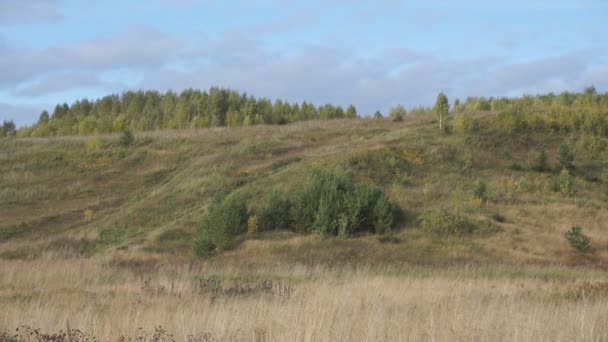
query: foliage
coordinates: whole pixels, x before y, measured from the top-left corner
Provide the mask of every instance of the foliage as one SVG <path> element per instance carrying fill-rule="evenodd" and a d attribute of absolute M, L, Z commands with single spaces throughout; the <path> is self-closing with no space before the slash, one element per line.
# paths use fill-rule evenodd
<path fill-rule="evenodd" d="M 477 122 L 467 113 L 459 113 L 454 116 L 453 125 L 453 131 L 456 133 L 461 134 L 474 131 L 478 128 Z"/>
<path fill-rule="evenodd" d="M 215 249 L 224 250 L 231 247 L 235 236 L 245 231 L 248 218 L 248 214 L 245 201 L 235 193 L 224 198 L 216 196 L 211 203 L 205 216 L 199 228 L 198 234 L 194 242 L 194 252 L 199 256 L 205 256 L 211 254 Z"/>
<path fill-rule="evenodd" d="M 390 109 L 389 116 L 392 121 L 397 122 L 402 121 L 405 116 L 406 116 L 407 112 L 404 106 L 402 105 L 398 105 Z"/>
<path fill-rule="evenodd" d="M 256 214 L 257 220 L 257 229 L 260 231 L 268 231 L 288 228 L 290 221 L 289 213 L 290 209 L 290 202 L 282 196 L 282 194 L 278 190 L 273 190 L 268 194 L 264 207 Z"/>
<path fill-rule="evenodd" d="M 10 121 L 4 120 L 2 125 L 0 125 L 0 138 L 3 137 L 13 136 L 16 135 L 16 127 L 13 121 L 12 120 Z"/>
<path fill-rule="evenodd" d="M 575 159 L 574 153 L 572 149 L 569 144 L 563 142 L 559 147 L 558 161 L 562 168 L 570 172 L 574 171 L 574 157 Z"/>
<path fill-rule="evenodd" d="M 99 150 L 100 146 L 100 142 L 99 137 L 95 136 L 90 136 L 85 142 L 85 149 L 89 152 L 91 152 Z"/>
<path fill-rule="evenodd" d="M 447 96 L 442 92 L 440 92 L 437 97 L 436 100 L 435 107 L 434 105 L 434 110 L 439 122 L 439 126 L 440 130 L 443 129 L 445 120 L 446 120 L 449 113 L 449 104 Z"/>
<path fill-rule="evenodd" d="M 535 171 L 540 172 L 544 172 L 549 170 L 550 168 L 547 161 L 547 156 L 545 150 L 541 150 L 532 168 Z"/>
<path fill-rule="evenodd" d="M 554 190 L 559 192 L 566 196 L 573 196 L 575 192 L 574 186 L 574 182 L 573 178 L 570 173 L 567 169 L 563 169 L 557 177 L 556 177 L 554 185 Z"/>
<path fill-rule="evenodd" d="M 258 232 L 258 228 L 257 217 L 255 214 L 250 216 L 247 222 L 247 233 L 250 234 L 254 234 Z"/>
<path fill-rule="evenodd" d="M 129 91 L 119 95 L 110 95 L 94 101 L 86 99 L 79 100 L 70 105 L 66 103 L 57 105 L 51 115 L 46 110 L 42 112 L 36 125 L 24 132 L 31 136 L 85 135 L 97 133 L 117 133 L 129 128 L 136 132 L 141 131 L 165 129 L 179 129 L 224 126 L 235 126 L 259 124 L 282 124 L 304 120 L 325 119 L 357 118 L 357 111 L 354 105 L 349 105 L 346 111 L 341 107 L 328 104 L 319 107 L 306 102 L 292 104 L 281 100 L 272 101 L 266 98 L 257 98 L 228 89 L 213 87 L 206 91 L 187 89 L 178 94 L 171 91 L 160 93 L 156 91 Z M 0 136 L 14 131 L 14 124 L 12 129 L 0 130 Z"/>
<path fill-rule="evenodd" d="M 422 213 L 419 218 L 419 222 L 424 230 L 429 231 L 441 236 L 461 236 L 492 231 L 493 227 L 487 223 L 478 222 L 474 221 L 459 213 L 453 210 L 441 209 L 434 209 L 432 210 L 428 210 Z"/>
<path fill-rule="evenodd" d="M 586 253 L 590 251 L 591 247 L 591 241 L 589 237 L 585 235 L 581 227 L 577 225 L 571 227 L 568 231 L 563 234 L 565 238 L 573 249 L 580 253 Z"/>
<path fill-rule="evenodd" d="M 134 142 L 134 138 L 133 134 L 130 129 L 124 129 L 121 134 L 118 140 L 118 144 L 121 146 L 126 147 L 132 146 Z"/>
<path fill-rule="evenodd" d="M 491 217 L 494 221 L 501 223 L 507 222 L 506 221 L 506 217 L 503 215 L 499 213 L 493 213 Z"/>
<path fill-rule="evenodd" d="M 487 196 L 487 184 L 482 180 L 478 180 L 475 185 L 474 191 L 473 192 L 475 196 L 476 197 L 480 199 L 485 200 Z"/>
<path fill-rule="evenodd" d="M 353 179 L 343 173 L 314 170 L 307 181 L 294 190 L 291 200 L 291 216 L 294 230 L 306 232 L 310 231 L 323 235 L 336 235 L 347 236 L 359 232 L 369 231 L 377 233 L 384 233 L 389 231 L 394 222 L 394 209 L 387 196 L 383 191 L 376 187 L 355 183 Z"/>
<path fill-rule="evenodd" d="M 383 117 L 382 113 L 380 111 L 376 111 L 374 114 L 374 118 L 378 119 L 382 119 Z"/>

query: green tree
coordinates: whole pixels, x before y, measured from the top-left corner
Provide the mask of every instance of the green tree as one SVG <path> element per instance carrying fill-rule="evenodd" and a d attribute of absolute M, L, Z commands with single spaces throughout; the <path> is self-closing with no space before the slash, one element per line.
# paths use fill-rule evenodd
<path fill-rule="evenodd" d="M 4 120 L 2 126 L 0 126 L 0 136 L 12 136 L 16 134 L 16 127 L 13 121 L 11 120 Z"/>
<path fill-rule="evenodd" d="M 449 104 L 447 96 L 442 92 L 440 92 L 437 96 L 436 102 L 435 105 L 434 110 L 439 122 L 439 127 L 441 131 L 443 128 L 443 124 L 447 118 L 447 117 L 449 113 Z"/>
<path fill-rule="evenodd" d="M 39 117 L 38 124 L 46 124 L 48 123 L 50 119 L 49 114 L 46 110 L 43 110 L 40 115 Z"/>
<path fill-rule="evenodd" d="M 548 170 L 549 170 L 546 153 L 545 150 L 541 150 L 533 167 L 533 170 L 539 172 L 544 172 Z"/>
<path fill-rule="evenodd" d="M 232 246 L 235 236 L 246 231 L 246 227 L 248 218 L 248 214 L 245 202 L 240 196 L 234 194 L 223 198 L 216 196 L 209 207 L 206 215 L 203 219 L 193 246 L 195 254 L 201 257 L 207 256 L 217 249 L 222 250 L 228 249 Z"/>
<path fill-rule="evenodd" d="M 345 117 L 349 119 L 353 119 L 357 118 L 357 111 L 354 105 L 350 104 L 346 111 Z"/>
<path fill-rule="evenodd" d="M 564 236 L 572 248 L 574 248 L 577 252 L 582 253 L 586 253 L 590 251 L 591 247 L 591 241 L 589 237 L 585 234 L 580 226 L 576 225 L 576 226 L 571 227 L 571 229 L 564 233 Z"/>
<path fill-rule="evenodd" d="M 564 142 L 559 146 L 558 161 L 562 168 L 567 170 L 571 173 L 574 169 L 574 160 L 575 158 L 574 153 L 572 149 L 568 143 Z"/>
<path fill-rule="evenodd" d="M 397 121 L 402 121 L 405 116 L 407 112 L 404 106 L 400 104 L 390 109 L 389 116 L 390 117 L 392 121 L 399 122 Z"/>

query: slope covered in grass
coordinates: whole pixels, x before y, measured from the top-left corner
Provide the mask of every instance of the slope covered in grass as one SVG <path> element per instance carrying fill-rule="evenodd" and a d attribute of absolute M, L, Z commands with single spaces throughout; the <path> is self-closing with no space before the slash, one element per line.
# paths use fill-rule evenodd
<path fill-rule="evenodd" d="M 581 143 L 577 134 L 550 132 L 503 133 L 497 130 L 472 130 L 459 133 L 439 132 L 431 115 L 413 115 L 400 122 L 367 119 L 300 122 L 288 125 L 153 132 L 137 133 L 132 147 L 120 146 L 117 135 L 52 138 L 0 139 L 0 257 L 12 259 L 130 253 L 141 255 L 174 255 L 190 257 L 196 232 L 214 195 L 218 193 L 237 193 L 245 198 L 249 209 L 259 208 L 271 189 L 287 194 L 316 168 L 346 170 L 359 182 L 381 187 L 402 211 L 393 234 L 386 236 L 358 235 L 345 240 L 281 231 L 238 236 L 235 248 L 216 257 L 223 258 L 243 258 L 252 262 L 270 262 L 278 258 L 295 263 L 338 262 L 443 264 L 453 262 L 521 262 L 607 265 L 608 241 L 602 224 L 608 216 L 602 159 L 606 161 L 605 138 L 595 137 L 600 146 Z M 573 225 L 580 225 L 591 238 L 594 250 L 589 256 L 580 256 L 572 251 L 562 234 Z M 566 181 L 560 177 L 558 162 L 559 145 L 567 142 L 575 156 L 575 169 Z M 548 168 L 542 172 L 535 171 L 540 151 L 545 151 Z M 490 114 L 479 114 L 481 123 Z"/>

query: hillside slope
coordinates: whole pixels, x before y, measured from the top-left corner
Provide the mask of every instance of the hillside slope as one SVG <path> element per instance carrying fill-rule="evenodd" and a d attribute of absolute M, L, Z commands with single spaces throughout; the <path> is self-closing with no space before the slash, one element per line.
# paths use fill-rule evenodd
<path fill-rule="evenodd" d="M 589 264 L 602 267 L 608 264 L 608 241 L 604 224 L 608 219 L 605 185 L 601 180 L 606 151 L 590 151 L 577 142 L 577 136 L 563 133 L 537 134 L 501 134 L 491 131 L 459 134 L 440 133 L 431 116 L 414 115 L 401 122 L 368 119 L 301 122 L 282 126 L 264 126 L 137 133 L 134 146 L 124 148 L 117 143 L 118 135 L 78 137 L 0 139 L 0 257 L 9 259 L 46 258 L 103 254 L 151 255 L 191 257 L 192 239 L 214 193 L 238 192 L 247 198 L 249 207 L 256 207 L 271 188 L 286 192 L 305 177 L 310 168 L 340 168 L 348 170 L 359 180 L 381 186 L 405 213 L 394 235 L 386 238 L 359 236 L 344 240 L 278 232 L 243 236 L 234 250 L 223 253 L 219 258 L 243 258 L 252 262 L 271 262 L 278 258 L 296 263 L 337 262 L 399 263 L 403 262 L 441 264 L 457 261 L 472 262 Z M 491 233 L 442 236 L 423 228 L 422 218 L 443 211 L 457 213 L 460 217 L 492 227 Z M 558 171 L 537 172 L 532 170 L 539 153 L 545 149 L 549 164 L 556 170 L 558 147 L 564 140 L 574 146 L 576 170 L 570 180 L 570 191 L 561 191 Z M 581 225 L 592 240 L 594 254 L 581 257 L 572 251 L 562 234 L 573 225 Z M 479 193 L 480 183 L 486 190 Z"/>

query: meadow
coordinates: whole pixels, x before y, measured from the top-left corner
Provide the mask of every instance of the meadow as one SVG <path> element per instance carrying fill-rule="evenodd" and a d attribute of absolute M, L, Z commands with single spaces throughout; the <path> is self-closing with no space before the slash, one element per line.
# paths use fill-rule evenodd
<path fill-rule="evenodd" d="M 0 340 L 76 340 L 307 341 L 450 340 L 545 341 L 608 340 L 608 238 L 605 232 L 608 209 L 603 163 L 606 158 L 604 137 L 589 145 L 589 137 L 573 132 L 535 132 L 516 134 L 488 130 L 440 132 L 432 115 L 411 113 L 402 121 L 375 119 L 310 121 L 281 125 L 137 132 L 132 146 L 121 146 L 119 134 L 42 138 L 0 138 Z M 322 236 L 286 230 L 252 231 L 235 236 L 231 247 L 200 259 L 191 249 L 211 201 L 217 192 L 239 193 L 252 210 L 261 207 L 270 188 L 289 195 L 313 168 L 348 170 L 356 181 L 380 187 L 401 212 L 390 234 L 361 233 L 350 236 Z M 578 224 L 591 240 L 591 251 L 579 254 L 564 238 L 565 231 Z M 575 170 L 565 179 L 559 170 L 560 145 L 566 142 L 573 149 Z M 536 168 L 541 150 L 546 156 L 547 170 Z M 477 113 L 481 123 L 493 114 Z"/>

